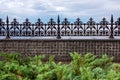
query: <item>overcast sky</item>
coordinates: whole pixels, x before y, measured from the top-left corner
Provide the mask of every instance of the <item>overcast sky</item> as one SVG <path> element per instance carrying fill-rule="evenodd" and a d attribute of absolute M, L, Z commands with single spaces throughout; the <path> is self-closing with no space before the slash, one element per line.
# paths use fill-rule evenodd
<path fill-rule="evenodd" d="M 91 17 L 95 18 L 93 19 L 99 21 L 104 17 L 105 17 L 109 20 L 112 13 L 114 16 L 115 21 L 119 16 L 120 18 L 120 0 L 0 0 L 0 17 L 3 19 L 5 19 L 7 15 L 8 15 L 10 19 L 17 18 L 19 22 L 20 21 L 24 21 L 27 17 L 29 18 L 31 22 L 34 22 L 38 19 L 36 18 L 40 18 L 45 22 L 46 20 L 46 22 L 52 17 L 56 21 L 58 13 L 60 16 L 62 21 L 66 16 L 70 21 L 74 21 L 77 17 L 81 18 L 82 21 L 88 21 L 90 17 Z"/>

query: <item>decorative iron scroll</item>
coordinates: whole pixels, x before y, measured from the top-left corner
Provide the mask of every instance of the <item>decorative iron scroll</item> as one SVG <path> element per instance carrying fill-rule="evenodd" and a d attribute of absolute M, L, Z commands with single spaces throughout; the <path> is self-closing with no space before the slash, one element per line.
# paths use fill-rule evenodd
<path fill-rule="evenodd" d="M 60 39 L 63 36 L 109 36 L 109 38 L 114 38 L 114 36 L 120 36 L 120 18 L 117 19 L 117 21 L 113 21 L 113 15 L 111 16 L 111 20 L 110 22 L 105 19 L 107 18 L 103 18 L 99 23 L 95 22 L 91 17 L 88 22 L 84 23 L 79 19 L 81 18 L 77 18 L 75 22 L 71 23 L 66 17 L 63 21 L 60 21 L 60 17 L 58 15 L 58 19 L 56 23 L 52 18 L 51 18 L 49 22 L 48 23 L 44 23 L 39 19 L 33 24 L 30 22 L 28 18 L 22 23 L 20 23 L 14 18 L 12 22 L 9 22 L 9 19 L 7 15 L 6 22 L 4 22 L 0 17 L 0 36 L 6 36 L 6 38 L 15 37 L 15 36 L 20 37 L 24 36 L 25 37 L 30 36 L 28 37 L 40 36 L 44 36 L 42 37 L 49 36 L 55 36 Z"/>

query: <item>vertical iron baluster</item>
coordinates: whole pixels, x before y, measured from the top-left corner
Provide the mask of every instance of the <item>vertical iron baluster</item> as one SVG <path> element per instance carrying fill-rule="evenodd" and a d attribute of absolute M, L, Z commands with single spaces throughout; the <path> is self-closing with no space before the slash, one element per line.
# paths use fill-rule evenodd
<path fill-rule="evenodd" d="M 22 36 L 22 24 L 18 24 L 20 25 L 20 32 L 19 36 Z"/>
<path fill-rule="evenodd" d="M 43 24 L 45 25 L 45 31 L 44 29 L 45 33 L 44 36 L 47 36 L 47 27 L 46 29 L 47 24 Z"/>
<path fill-rule="evenodd" d="M 61 39 L 60 32 L 60 18 L 58 14 L 58 18 L 57 23 L 58 21 L 57 28 L 58 26 L 57 35 L 57 39 Z"/>
<path fill-rule="evenodd" d="M 110 29 L 110 34 L 109 38 L 114 38 L 113 33 L 113 24 L 114 20 L 113 19 L 113 15 L 111 15 L 111 29 L 110 27 L 111 31 Z"/>
<path fill-rule="evenodd" d="M 9 29 L 9 19 L 7 15 L 6 22 L 6 39 L 9 39 L 10 38 Z"/>
<path fill-rule="evenodd" d="M 53 27 L 52 29 L 53 25 L 53 22 L 52 24 L 53 20 L 52 17 L 50 21 L 51 21 L 51 26 L 50 27 L 51 31 L 50 32 L 50 36 L 53 36 Z"/>
<path fill-rule="evenodd" d="M 70 35 L 73 36 L 73 29 L 74 31 L 73 26 L 75 24 L 71 23 L 71 31 Z"/>
<path fill-rule="evenodd" d="M 34 24 L 32 24 L 32 35 L 34 38 Z"/>
<path fill-rule="evenodd" d="M 84 26 L 83 30 L 84 28 L 84 36 L 86 36 L 86 24 L 85 23 L 83 24 Z"/>
<path fill-rule="evenodd" d="M 99 26 L 98 28 L 99 23 L 95 24 L 97 25 L 96 32 L 96 34 L 94 35 L 99 36 Z"/>

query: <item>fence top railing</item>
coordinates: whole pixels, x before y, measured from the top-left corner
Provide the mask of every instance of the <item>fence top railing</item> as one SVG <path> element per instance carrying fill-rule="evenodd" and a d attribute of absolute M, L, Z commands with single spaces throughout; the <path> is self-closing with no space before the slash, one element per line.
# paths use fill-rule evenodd
<path fill-rule="evenodd" d="M 17 19 L 14 18 L 13 21 L 10 22 L 8 17 L 7 15 L 6 22 L 4 22 L 0 17 L 0 36 L 3 36 L 7 38 L 5 39 L 10 39 L 12 37 L 41 37 L 39 36 L 43 37 L 47 37 L 52 36 L 57 37 L 57 39 L 61 39 L 61 37 L 66 36 L 78 36 L 76 37 L 81 36 L 83 37 L 88 36 L 108 36 L 110 38 L 114 38 L 116 36 L 120 37 L 120 18 L 116 19 L 118 20 L 116 21 L 113 20 L 113 15 L 111 15 L 111 20 L 109 21 L 106 20 L 106 18 L 103 18 L 100 22 L 96 22 L 91 18 L 85 23 L 84 23 L 79 19 L 81 18 L 77 18 L 75 22 L 73 23 L 72 23 L 66 18 L 62 21 L 60 21 L 60 17 L 58 16 L 57 22 L 56 22 L 51 18 L 49 22 L 47 23 L 42 22 L 41 19 L 38 19 L 35 23 L 31 23 L 27 17 L 26 20 L 22 23 L 18 22 Z"/>

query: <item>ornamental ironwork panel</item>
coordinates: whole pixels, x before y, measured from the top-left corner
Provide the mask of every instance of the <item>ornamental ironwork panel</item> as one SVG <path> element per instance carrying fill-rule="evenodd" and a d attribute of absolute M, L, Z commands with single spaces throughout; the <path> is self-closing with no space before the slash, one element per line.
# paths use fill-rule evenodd
<path fill-rule="evenodd" d="M 84 36 L 84 32 L 85 30 L 83 25 L 82 27 L 83 23 L 79 18 L 77 18 L 73 25 L 74 25 L 73 28 L 73 30 L 71 31 L 74 36 Z"/>
<path fill-rule="evenodd" d="M 0 36 L 5 36 L 6 33 L 5 22 L 4 23 L 0 17 Z"/>
<path fill-rule="evenodd" d="M 45 30 L 43 22 L 42 23 L 41 19 L 37 19 L 39 20 L 35 23 L 35 27 L 33 27 L 33 30 L 34 36 L 44 36 L 45 32 Z"/>
<path fill-rule="evenodd" d="M 85 23 L 79 18 L 78 18 L 72 23 L 66 18 L 62 21 L 61 22 L 59 15 L 56 23 L 52 18 L 48 21 L 50 22 L 45 23 L 39 18 L 35 23 L 31 23 L 27 17 L 23 23 L 17 22 L 19 21 L 15 18 L 10 22 L 9 23 L 9 19 L 7 15 L 6 22 L 4 22 L 0 17 L 0 36 L 5 36 L 6 38 L 15 37 L 40 37 L 55 36 L 59 39 L 63 36 L 108 36 L 110 38 L 114 38 L 114 36 L 120 36 L 120 18 L 118 18 L 115 22 L 113 19 L 113 15 L 111 15 L 111 20 L 109 21 L 108 22 L 106 18 L 104 18 L 99 22 L 94 21 L 94 20 L 95 19 L 91 18 Z"/>

